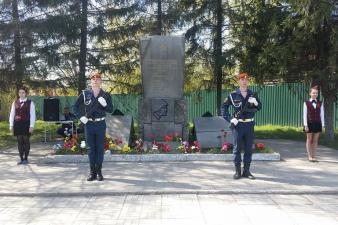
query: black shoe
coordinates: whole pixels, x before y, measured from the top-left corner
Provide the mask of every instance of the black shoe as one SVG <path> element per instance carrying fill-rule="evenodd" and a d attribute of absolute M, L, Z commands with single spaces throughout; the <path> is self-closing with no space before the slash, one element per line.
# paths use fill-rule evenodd
<path fill-rule="evenodd" d="M 92 173 L 90 173 L 87 178 L 87 181 L 92 181 L 97 179 L 97 175 Z"/>
<path fill-rule="evenodd" d="M 101 169 L 102 169 L 102 165 L 96 165 L 96 169 L 98 178 L 97 180 L 99 181 L 103 181 L 104 179 L 104 177 L 103 177 Z"/>
<path fill-rule="evenodd" d="M 21 161 L 17 162 L 17 165 L 21 165 L 25 163 L 22 162 L 25 160 L 19 160 Z"/>
<path fill-rule="evenodd" d="M 242 176 L 243 177 L 248 178 L 253 180 L 256 178 L 249 172 L 251 171 L 245 170 L 244 169 Z"/>
<path fill-rule="evenodd" d="M 28 165 L 28 160 L 26 159 L 25 158 L 22 162 L 22 164 L 26 165 L 27 163 Z"/>
<path fill-rule="evenodd" d="M 87 181 L 92 181 L 97 179 L 97 173 L 95 169 L 95 165 L 91 164 L 93 165 L 90 165 L 90 173 L 87 178 Z"/>
<path fill-rule="evenodd" d="M 233 179 L 240 179 L 241 177 L 241 167 L 240 166 L 236 166 L 236 171 L 234 175 L 233 174 Z"/>
<path fill-rule="evenodd" d="M 104 179 L 104 178 L 102 174 L 98 174 L 97 179 L 99 181 L 103 181 Z"/>

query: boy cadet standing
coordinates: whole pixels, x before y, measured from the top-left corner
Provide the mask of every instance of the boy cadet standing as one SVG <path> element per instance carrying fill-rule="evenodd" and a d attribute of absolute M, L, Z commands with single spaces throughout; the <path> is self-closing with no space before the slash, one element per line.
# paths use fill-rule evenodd
<path fill-rule="evenodd" d="M 110 94 L 102 90 L 100 86 L 102 81 L 100 73 L 94 73 L 90 76 L 91 80 L 91 88 L 87 90 L 83 90 L 77 99 L 74 105 L 73 110 L 75 114 L 85 126 L 85 136 L 86 142 L 89 147 L 88 153 L 90 165 L 90 173 L 87 179 L 88 181 L 92 181 L 96 179 L 99 181 L 103 180 L 102 170 L 102 166 L 104 154 L 104 144 L 106 129 L 105 116 L 106 112 L 112 113 L 113 109 L 112 102 Z"/>
<path fill-rule="evenodd" d="M 233 177 L 234 179 L 238 179 L 244 177 L 251 179 L 256 179 L 250 172 L 250 165 L 252 160 L 252 156 L 254 135 L 254 124 L 255 126 L 254 118 L 255 112 L 261 109 L 262 106 L 260 101 L 248 87 L 249 80 L 248 82 L 249 75 L 245 73 L 239 74 L 239 88 L 235 91 L 229 94 L 229 95 L 225 100 L 222 107 L 222 115 L 224 119 L 228 121 L 231 125 L 233 131 L 234 141 L 234 149 L 233 149 L 235 169 L 236 171 Z M 244 147 L 244 155 L 243 159 L 244 167 L 243 173 L 241 175 L 241 164 L 242 160 L 240 148 L 242 143 Z M 234 116 L 231 116 L 229 112 L 229 106 L 232 106 L 234 109 Z"/>

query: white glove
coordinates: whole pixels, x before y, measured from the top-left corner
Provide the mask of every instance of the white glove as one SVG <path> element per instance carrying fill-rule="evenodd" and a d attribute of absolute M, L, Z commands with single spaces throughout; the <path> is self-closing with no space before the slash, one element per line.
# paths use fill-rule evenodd
<path fill-rule="evenodd" d="M 106 101 L 103 97 L 99 97 L 98 100 L 100 104 L 104 107 L 108 106 L 107 105 L 107 102 Z"/>
<path fill-rule="evenodd" d="M 80 121 L 84 124 L 86 124 L 88 122 L 88 118 L 86 116 L 82 116 L 80 119 Z"/>
<path fill-rule="evenodd" d="M 253 97 L 249 97 L 248 102 L 254 104 L 255 106 L 259 106 L 258 105 L 257 99 Z"/>
<path fill-rule="evenodd" d="M 238 123 L 238 120 L 236 118 L 232 118 L 230 121 L 230 123 L 234 124 L 235 127 Z"/>

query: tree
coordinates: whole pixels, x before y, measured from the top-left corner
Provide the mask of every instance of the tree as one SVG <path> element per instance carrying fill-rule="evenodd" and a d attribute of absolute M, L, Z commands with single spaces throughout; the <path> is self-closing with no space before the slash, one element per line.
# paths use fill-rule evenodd
<path fill-rule="evenodd" d="M 55 42 L 45 31 L 50 27 L 54 27 L 47 18 L 49 14 L 56 13 L 49 8 L 60 5 L 64 0 L 33 0 L 29 1 L 13 0 L 8 0 L 0 2 L 0 74 L 2 78 L 1 86 L 3 87 L 3 90 L 10 90 L 14 85 L 17 88 L 24 83 L 30 86 L 36 85 L 35 80 L 45 80 L 49 75 L 49 69 L 52 63 L 54 65 L 56 61 L 50 57 L 53 52 L 53 48 L 48 47 Z M 44 82 L 43 85 L 51 86 L 60 85 L 60 80 L 56 79 L 51 82 Z"/>
<path fill-rule="evenodd" d="M 324 97 L 326 134 L 328 139 L 334 139 L 333 124 L 333 106 L 337 97 L 338 85 L 337 65 L 338 39 L 337 33 L 338 27 L 337 10 L 338 5 L 337 1 L 296 0 L 280 1 L 272 1 L 268 4 L 259 0 L 254 0 L 249 4 L 242 4 L 240 10 L 234 11 L 231 18 L 235 21 L 239 18 L 240 23 L 234 23 L 233 35 L 237 40 L 234 45 L 235 52 L 240 60 L 240 67 L 252 74 L 259 82 L 268 81 L 301 82 L 305 82 L 313 84 L 319 84 Z"/>
<path fill-rule="evenodd" d="M 137 34 L 141 29 L 142 18 L 137 22 L 139 7 L 138 3 L 129 3 L 129 1 L 116 1 L 104 0 L 96 1 L 74 0 L 72 1 L 65 1 L 62 5 L 58 5 L 59 11 L 49 15 L 45 22 L 45 34 L 43 38 L 45 45 L 44 52 L 51 62 L 51 71 L 65 83 L 78 90 L 79 94 L 86 86 L 86 73 L 96 70 L 106 74 L 105 79 L 109 80 L 116 74 L 126 74 L 130 72 L 129 68 L 134 68 L 136 63 L 128 56 L 136 46 L 136 42 L 133 34 Z M 48 26 L 48 24 L 53 24 L 53 26 Z"/>
<path fill-rule="evenodd" d="M 32 33 L 34 32 L 26 30 L 24 26 L 30 24 L 34 21 L 29 20 L 31 19 L 25 15 L 23 9 L 19 10 L 19 4 L 24 4 L 26 3 L 16 0 L 9 0 L 0 2 L 0 30 L 2 31 L 0 34 L 0 72 L 2 77 L 2 81 L 1 86 L 4 90 L 8 90 L 14 84 L 17 90 L 23 84 L 23 80 L 27 71 L 24 60 L 28 59 L 28 55 L 30 54 L 33 43 L 29 41 L 33 39 Z M 26 7 L 30 10 L 32 6 L 28 4 Z"/>
<path fill-rule="evenodd" d="M 324 100 L 325 114 L 326 136 L 329 140 L 334 140 L 334 103 L 337 99 L 338 87 L 338 75 L 337 71 L 338 57 L 338 32 L 338 1 L 317 1 L 313 0 L 309 1 L 301 0 L 303 1 L 290 1 L 290 5 L 293 9 L 291 13 L 297 15 L 296 19 L 296 28 L 293 33 L 293 38 L 292 42 L 296 44 L 297 49 L 294 49 L 294 55 L 293 53 L 294 62 L 300 67 L 299 70 L 306 80 L 312 84 L 319 84 Z"/>
<path fill-rule="evenodd" d="M 188 48 L 187 53 L 189 57 L 202 59 L 205 63 L 207 65 L 212 68 L 213 78 L 213 86 L 216 87 L 216 95 L 217 115 L 221 114 L 220 109 L 222 98 L 223 68 L 224 66 L 228 66 L 226 56 L 226 48 L 224 48 L 225 30 L 227 27 L 224 23 L 228 5 L 227 1 L 217 0 L 197 0 L 193 1 L 183 0 L 179 2 L 178 10 L 180 8 L 181 19 L 177 26 L 184 27 L 187 29 L 185 36 L 188 43 Z"/>

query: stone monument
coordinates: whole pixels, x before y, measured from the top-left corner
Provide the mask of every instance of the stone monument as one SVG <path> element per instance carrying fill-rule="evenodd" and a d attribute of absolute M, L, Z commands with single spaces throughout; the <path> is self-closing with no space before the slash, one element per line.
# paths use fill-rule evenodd
<path fill-rule="evenodd" d="M 200 144 L 202 148 L 218 148 L 222 147 L 222 146 L 225 141 L 229 143 L 233 144 L 233 135 L 231 129 L 229 128 L 229 124 L 224 118 L 220 117 L 198 117 L 194 119 L 194 124 L 197 140 Z"/>
<path fill-rule="evenodd" d="M 118 139 L 122 141 L 123 145 L 125 145 L 125 144 L 130 146 L 132 140 L 133 130 L 133 122 L 131 114 L 126 116 L 122 115 L 108 115 L 107 113 L 106 118 L 106 134 L 114 139 Z"/>
<path fill-rule="evenodd" d="M 146 141 L 150 141 L 155 140 L 159 142 L 165 141 L 165 135 L 177 134 L 185 140 L 188 138 L 187 105 L 183 95 L 184 73 L 184 36 L 148 36 L 140 39 L 141 57 L 141 70 L 142 76 L 143 96 L 139 103 L 139 126 L 140 136 Z M 149 137 L 154 136 L 153 139 Z"/>

